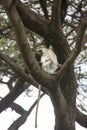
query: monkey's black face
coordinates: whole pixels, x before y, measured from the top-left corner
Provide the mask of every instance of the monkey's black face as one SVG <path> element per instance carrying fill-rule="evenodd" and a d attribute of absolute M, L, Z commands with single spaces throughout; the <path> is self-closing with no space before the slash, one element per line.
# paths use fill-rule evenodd
<path fill-rule="evenodd" d="M 37 48 L 36 51 L 35 56 L 41 68 L 46 72 L 50 74 L 54 74 L 57 69 L 59 68 L 59 64 L 57 60 L 57 58 L 55 54 L 52 50 L 53 49 L 48 48 L 50 49 L 41 46 Z"/>
<path fill-rule="evenodd" d="M 42 50 L 38 50 L 35 55 L 36 58 L 40 66 L 42 65 L 41 62 L 41 57 L 43 54 Z"/>

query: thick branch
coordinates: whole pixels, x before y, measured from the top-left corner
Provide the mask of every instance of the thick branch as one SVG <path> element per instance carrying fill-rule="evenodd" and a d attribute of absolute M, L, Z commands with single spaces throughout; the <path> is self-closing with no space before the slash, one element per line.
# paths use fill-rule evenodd
<path fill-rule="evenodd" d="M 23 109 L 24 108 L 19 105 L 15 103 L 11 103 L 13 104 L 10 106 L 12 110 L 14 110 L 19 114 L 21 115 L 24 114 L 25 110 Z"/>
<path fill-rule="evenodd" d="M 61 10 L 61 0 L 54 0 L 53 3 L 52 10 L 52 14 L 51 25 L 54 29 L 58 30 L 61 26 L 61 18 L 60 14 Z"/>
<path fill-rule="evenodd" d="M 14 87 L 9 94 L 4 97 L 0 102 L 0 113 L 12 104 L 13 101 L 25 90 L 24 83 L 26 82 L 24 80 L 20 78 L 16 83 Z"/>
<path fill-rule="evenodd" d="M 47 37 L 48 33 L 48 30 L 47 29 L 49 28 L 49 24 L 48 20 L 47 20 L 43 18 L 39 15 L 33 11 L 31 10 L 27 7 L 21 2 L 18 0 L 16 4 L 16 6 L 18 13 L 19 13 L 22 20 L 25 26 L 27 27 L 38 34 L 39 34 L 44 37 Z"/>
<path fill-rule="evenodd" d="M 39 15 L 33 11 L 29 9 L 21 2 L 19 2 L 19 0 L 18 1 L 16 4 L 16 7 L 19 14 L 25 26 L 38 34 L 39 34 L 43 37 L 49 41 L 48 44 L 52 43 L 53 48 L 57 48 L 55 49 L 54 49 L 57 56 L 58 54 L 60 59 L 59 60 L 61 59 L 60 63 L 64 63 L 65 59 L 65 58 L 67 55 L 66 49 L 67 45 L 65 38 L 62 36 L 60 36 L 64 34 L 61 33 L 56 34 L 58 33 L 54 32 L 52 28 L 51 29 L 48 21 L 49 20 L 44 19 Z M 63 3 L 64 8 L 66 6 L 67 6 L 67 4 L 66 0 L 64 0 Z M 55 45 L 55 41 L 57 40 L 57 42 Z M 63 6 L 62 8 L 64 9 Z M 66 9 L 65 10 L 68 8 L 66 7 Z M 65 11 L 63 11 L 65 12 L 67 11 Z M 61 48 L 63 49 L 60 49 Z M 61 57 L 63 58 L 60 58 Z"/>
<path fill-rule="evenodd" d="M 68 1 L 66 0 L 60 0 L 62 1 L 61 4 L 61 24 L 64 23 L 64 20 L 67 13 Z"/>
<path fill-rule="evenodd" d="M 77 109 L 76 110 L 76 121 L 82 126 L 86 128 L 87 128 L 87 115 L 84 114 Z"/>
<path fill-rule="evenodd" d="M 21 75 L 21 79 L 22 78 L 27 82 L 30 84 L 31 84 L 37 88 L 39 88 L 39 84 L 31 77 L 31 75 L 25 73 L 22 68 L 17 65 L 14 61 L 13 59 L 8 56 L 4 54 L 0 51 L 0 59 L 4 60 L 8 65 L 9 63 L 9 65 L 12 69 L 12 70 L 18 74 L 20 77 Z M 42 85 L 41 89 L 43 92 L 47 94 L 47 91 Z M 8 84 L 9 86 L 9 81 Z"/>
<path fill-rule="evenodd" d="M 57 74 L 56 73 L 57 79 L 61 80 L 64 75 L 66 71 L 69 67 L 74 61 L 76 59 L 80 52 L 82 48 L 83 39 L 87 25 L 87 18 L 86 18 L 81 22 L 80 27 L 78 31 L 77 42 L 76 40 L 75 50 L 74 48 L 72 52 L 69 57 L 68 59 L 67 57 L 67 59 Z"/>
<path fill-rule="evenodd" d="M 23 70 L 23 69 L 18 66 L 12 59 L 13 58 L 11 58 L 4 54 L 0 51 L 0 59 L 4 60 L 6 63 L 10 65 L 10 66 L 13 70 L 14 71 L 24 79 L 26 79 L 24 80 L 31 84 L 35 86 L 38 86 L 37 82 L 34 81 L 31 76 L 27 75 Z"/>
<path fill-rule="evenodd" d="M 29 46 L 25 32 L 24 27 L 24 26 L 18 13 L 15 7 L 15 6 L 10 10 L 9 11 L 6 7 L 6 3 L 5 5 L 5 9 L 7 14 L 8 14 L 9 18 L 12 23 L 14 28 L 15 34 L 17 41 L 17 43 L 19 47 L 20 51 L 27 66 L 31 72 L 32 75 L 39 83 L 48 88 L 50 86 L 47 84 L 51 83 L 49 81 L 51 80 L 52 82 L 52 77 L 46 73 L 42 71 L 39 65 L 36 60 L 32 51 Z M 20 35 L 19 33 L 20 31 Z M 6 2 L 7 4 L 7 1 Z"/>
<path fill-rule="evenodd" d="M 56 120 L 54 121 L 56 121 L 55 125 L 55 129 L 57 130 L 60 129 L 58 130 L 62 129 L 61 130 L 67 129 L 65 130 L 70 130 L 70 126 L 69 121 L 70 120 L 69 117 L 67 109 L 67 104 L 65 99 L 62 93 L 59 85 L 58 84 L 58 88 L 55 89 L 55 93 L 51 95 L 51 99 L 54 106 L 54 111 L 56 116 Z"/>

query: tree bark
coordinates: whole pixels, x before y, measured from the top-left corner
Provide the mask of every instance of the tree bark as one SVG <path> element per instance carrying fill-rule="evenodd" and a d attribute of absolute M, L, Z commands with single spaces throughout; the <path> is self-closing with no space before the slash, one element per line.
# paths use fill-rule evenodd
<path fill-rule="evenodd" d="M 53 8 L 53 11 L 52 20 L 49 24 L 49 21 L 42 18 L 37 15 L 37 14 L 30 10 L 26 10 L 26 9 L 20 1 L 20 5 L 19 2 L 19 0 L 16 4 L 16 8 L 15 5 L 9 12 L 5 2 L 5 9 L 14 27 L 15 31 L 16 39 L 25 62 L 27 66 L 30 70 L 32 75 L 38 83 L 42 84 L 49 92 L 49 95 L 51 99 L 52 103 L 54 107 L 55 117 L 55 130 L 75 130 L 76 110 L 76 94 L 77 84 L 74 72 L 73 61 L 75 60 L 75 56 L 77 56 L 80 51 L 79 49 L 81 49 L 81 44 L 84 32 L 84 28 L 82 34 L 81 35 L 78 35 L 76 47 L 76 54 L 75 51 L 71 54 L 71 52 L 66 39 L 65 38 L 61 28 L 60 15 L 60 9 L 62 8 L 57 8 L 57 5 L 61 6 L 61 0 L 54 0 L 54 4 L 56 8 Z M 46 44 L 52 45 L 53 48 L 57 56 L 59 63 L 61 63 L 63 65 L 62 69 L 60 69 L 56 76 L 56 77 L 43 72 L 39 66 L 38 65 L 26 39 L 26 36 L 23 25 L 23 22 L 28 28 L 36 32 L 42 36 L 48 41 Z M 60 72 L 62 72 L 64 66 L 63 64 L 67 62 L 67 58 L 68 60 L 68 68 L 66 64 L 67 72 L 66 69 L 65 69 L 61 76 L 61 74 Z M 63 78 L 59 81 L 60 78 L 57 76 L 60 76 Z M 71 55 L 71 60 L 70 62 L 69 56 Z M 58 21 L 57 22 L 54 20 L 58 19 Z M 19 29 L 20 31 L 20 35 L 18 35 L 19 33 Z M 56 16 L 56 12 L 57 10 L 57 14 Z M 77 47 L 80 46 L 80 48 Z M 21 15 L 21 20 L 20 18 Z M 77 50 L 78 48 L 78 52 Z"/>
<path fill-rule="evenodd" d="M 25 62 L 28 67 L 31 71 L 32 76 L 40 83 L 43 85 L 48 89 L 54 108 L 55 116 L 55 130 L 74 130 L 75 128 L 75 112 L 76 88 L 75 79 L 73 71 L 73 67 L 70 67 L 67 73 L 66 73 L 69 78 L 65 79 L 67 78 L 62 79 L 61 84 L 57 85 L 58 84 L 58 80 L 57 83 L 55 80 L 51 79 L 52 77 L 47 74 L 42 72 L 40 68 L 36 62 L 33 54 L 29 47 L 27 42 L 25 33 L 22 22 L 17 12 L 15 7 L 11 7 L 13 8 L 10 10 L 7 8 L 7 4 L 5 2 L 5 9 L 14 27 L 15 33 L 15 34 L 20 51 L 22 54 Z M 65 38 L 60 27 L 60 21 L 58 25 L 54 24 L 56 23 L 52 21 L 53 25 L 49 27 L 50 36 L 48 39 L 50 40 L 50 44 L 52 45 L 54 49 L 56 54 L 60 57 L 59 59 L 60 63 L 64 63 L 65 61 L 69 56 L 69 48 Z M 57 27 L 58 31 L 56 29 L 56 25 Z M 20 30 L 20 35 L 18 35 L 19 33 Z M 66 89 L 61 89 L 61 88 L 65 88 Z M 55 16 L 55 11 L 54 14 Z M 54 28 L 52 27 L 55 26 Z M 61 51 L 58 50 L 60 49 Z M 56 15 L 55 17 L 57 17 Z M 63 83 L 64 81 L 64 85 Z M 66 93 L 67 91 L 67 95 Z M 46 29 L 47 31 L 47 28 Z M 48 34 L 49 36 L 49 33 Z M 30 60 L 31 59 L 33 60 Z"/>
<path fill-rule="evenodd" d="M 76 121 L 82 126 L 86 128 L 87 128 L 87 115 L 85 114 L 84 114 L 77 109 L 76 110 Z"/>

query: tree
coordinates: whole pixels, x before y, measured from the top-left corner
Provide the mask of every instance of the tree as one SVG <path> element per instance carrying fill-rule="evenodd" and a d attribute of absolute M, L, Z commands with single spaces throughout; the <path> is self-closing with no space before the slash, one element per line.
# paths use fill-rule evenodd
<path fill-rule="evenodd" d="M 13 103 L 16 98 L 26 89 L 32 84 L 37 88 L 39 88 L 39 83 L 41 86 L 41 90 L 50 97 L 54 108 L 55 118 L 55 130 L 75 130 L 75 120 L 81 125 L 87 128 L 87 116 L 80 112 L 76 106 L 76 96 L 78 84 L 77 83 L 74 71 L 74 62 L 77 57 L 85 45 L 86 33 L 85 33 L 87 25 L 87 18 L 86 1 L 60 0 L 46 0 L 28 1 L 24 3 L 18 0 L 0 0 L 1 9 L 0 10 L 1 18 L 1 23 L 0 36 L 2 37 L 0 41 L 6 45 L 1 44 L 0 54 L 1 64 L 0 68 L 1 70 L 0 74 L 2 78 L 1 78 L 0 82 L 7 85 L 10 91 L 0 102 L 0 113 L 8 107 L 12 108 L 22 115 L 18 120 L 13 123 L 9 129 L 9 130 L 18 129 L 26 120 L 31 110 L 27 112 L 22 109 L 19 105 Z M 35 39 L 40 39 L 43 37 L 45 45 L 48 47 L 51 45 L 57 57 L 59 62 L 62 66 L 55 75 L 50 75 L 42 70 L 39 65 L 35 58 L 33 48 L 32 50 L 31 46 L 35 47 L 36 43 Z M 2 80 L 4 76 L 9 76 L 9 81 L 5 82 Z M 27 39 L 28 34 L 31 39 Z M 8 40 L 4 42 L 4 37 Z M 36 102 L 35 102 L 33 106 L 31 107 L 35 107 Z M 6 12 L 6 16 L 2 15 Z M 11 48 L 8 53 L 9 47 Z M 15 82 L 14 87 L 12 84 Z M 67 18 L 69 16 L 70 20 Z"/>

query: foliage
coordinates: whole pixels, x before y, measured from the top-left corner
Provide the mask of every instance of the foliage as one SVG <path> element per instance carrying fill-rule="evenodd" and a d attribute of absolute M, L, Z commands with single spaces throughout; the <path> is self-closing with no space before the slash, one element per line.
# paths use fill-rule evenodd
<path fill-rule="evenodd" d="M 56 118 L 55 123 L 55 130 L 75 130 L 75 120 L 81 125 L 87 128 L 87 116 L 80 112 L 78 108 L 86 112 L 87 107 L 84 102 L 87 98 L 87 87 L 86 89 L 87 72 L 84 67 L 86 66 L 87 62 L 87 30 L 86 32 L 87 24 L 87 2 L 82 0 L 58 0 L 60 1 L 54 0 L 36 0 L 32 1 L 32 0 L 27 1 L 27 0 L 22 1 L 18 0 L 14 1 L 15 0 L 10 0 L 6 1 L 0 1 L 0 85 L 4 84 L 9 89 L 9 93 L 0 101 L 0 112 L 10 107 L 14 110 L 21 115 L 9 128 L 8 130 L 17 130 L 26 120 L 37 103 L 36 101 L 27 112 L 19 105 L 13 102 L 23 91 L 27 90 L 27 95 L 30 91 L 29 86 L 33 85 L 34 87 L 39 88 L 39 84 L 42 84 L 41 91 L 45 94 L 47 94 L 50 98 L 54 108 L 55 118 Z M 35 58 L 35 51 L 36 47 L 41 44 L 45 44 L 47 47 L 52 46 L 59 62 L 62 66 L 60 70 L 54 75 L 50 75 L 42 70 L 39 65 Z M 76 102 L 76 97 L 77 99 L 77 105 Z M 8 78 L 8 80 L 5 79 Z"/>

